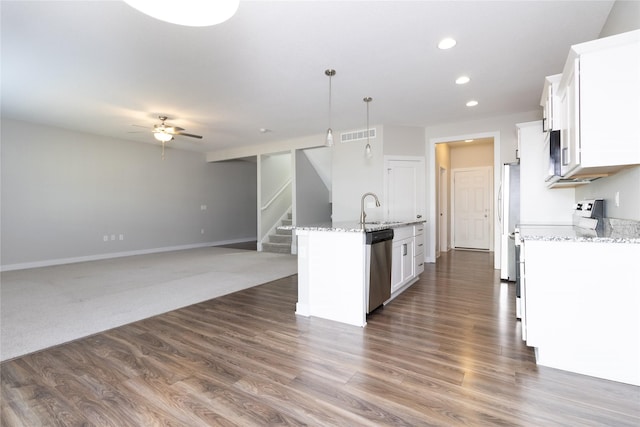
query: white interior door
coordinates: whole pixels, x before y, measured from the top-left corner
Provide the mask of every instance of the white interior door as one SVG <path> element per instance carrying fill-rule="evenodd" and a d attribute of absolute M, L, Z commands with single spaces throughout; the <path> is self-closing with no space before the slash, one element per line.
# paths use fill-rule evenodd
<path fill-rule="evenodd" d="M 403 159 L 391 158 L 385 160 L 386 172 L 386 192 L 385 197 L 386 203 L 387 220 L 394 221 L 402 221 L 411 220 L 423 217 L 424 205 L 424 185 L 422 177 L 424 177 L 424 158 L 411 158 Z"/>
<path fill-rule="evenodd" d="M 490 250 L 491 222 L 491 168 L 473 168 L 470 169 L 453 170 L 453 197 L 454 247 L 459 248 Z"/>

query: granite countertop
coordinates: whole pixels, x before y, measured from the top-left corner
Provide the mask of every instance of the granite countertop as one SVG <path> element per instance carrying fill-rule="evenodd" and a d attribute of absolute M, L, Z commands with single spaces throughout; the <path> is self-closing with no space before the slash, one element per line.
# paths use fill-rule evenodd
<path fill-rule="evenodd" d="M 519 224 L 517 227 L 520 231 L 521 240 L 556 241 L 594 242 L 617 243 L 640 244 L 640 221 L 616 219 L 614 218 L 604 218 L 599 226 L 594 230 L 568 225 L 542 224 Z"/>
<path fill-rule="evenodd" d="M 322 231 L 341 232 L 365 232 L 382 230 L 392 228 L 397 228 L 407 226 L 422 224 L 426 222 L 425 220 L 414 220 L 410 221 L 378 221 L 364 224 L 364 226 L 356 221 L 343 221 L 328 223 L 317 224 L 306 226 L 280 226 L 279 229 L 286 230 Z"/>

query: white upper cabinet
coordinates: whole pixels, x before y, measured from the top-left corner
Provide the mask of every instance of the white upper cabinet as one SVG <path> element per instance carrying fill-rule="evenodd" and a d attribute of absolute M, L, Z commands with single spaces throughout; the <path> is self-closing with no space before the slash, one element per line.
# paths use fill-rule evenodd
<path fill-rule="evenodd" d="M 543 132 L 546 132 L 558 129 L 559 123 L 559 118 L 560 110 L 557 91 L 562 75 L 560 74 L 546 77 L 545 80 L 542 94 L 540 104 L 543 109 L 543 118 L 542 120 Z"/>
<path fill-rule="evenodd" d="M 559 116 L 561 135 L 561 175 L 566 178 L 600 174 L 604 176 L 615 172 L 628 165 L 640 164 L 640 30 L 629 32 L 572 46 L 558 86 Z M 552 128 L 557 128 L 554 121 Z"/>

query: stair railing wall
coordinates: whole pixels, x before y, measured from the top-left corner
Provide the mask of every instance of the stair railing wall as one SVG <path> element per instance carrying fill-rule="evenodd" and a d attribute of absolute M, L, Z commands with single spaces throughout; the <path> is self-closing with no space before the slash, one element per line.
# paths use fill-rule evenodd
<path fill-rule="evenodd" d="M 292 180 L 290 177 L 268 201 L 260 208 L 261 224 L 261 233 L 259 241 L 261 250 L 262 243 L 263 243 L 267 240 L 269 235 L 273 233 L 275 229 L 280 223 L 281 220 L 286 217 L 292 206 Z"/>

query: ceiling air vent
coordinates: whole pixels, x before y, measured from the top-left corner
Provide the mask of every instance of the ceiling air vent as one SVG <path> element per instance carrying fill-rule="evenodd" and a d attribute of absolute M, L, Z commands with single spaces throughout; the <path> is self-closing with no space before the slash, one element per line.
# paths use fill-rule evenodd
<path fill-rule="evenodd" d="M 353 141 L 366 140 L 367 138 L 367 129 L 362 129 L 364 130 L 359 130 L 351 132 L 346 133 L 342 133 L 340 140 L 342 143 L 355 142 Z M 369 139 L 376 138 L 376 128 L 369 128 Z"/>

